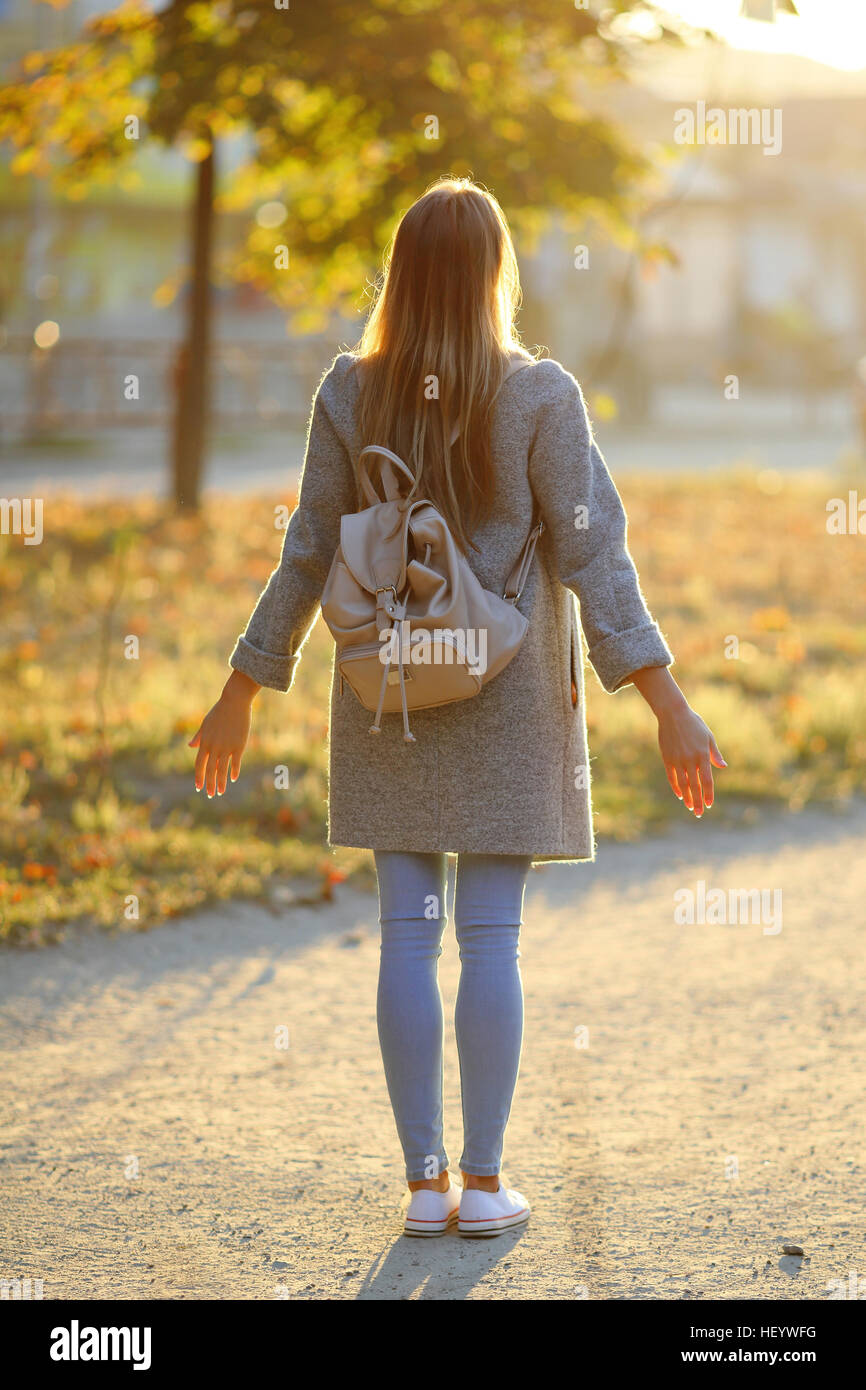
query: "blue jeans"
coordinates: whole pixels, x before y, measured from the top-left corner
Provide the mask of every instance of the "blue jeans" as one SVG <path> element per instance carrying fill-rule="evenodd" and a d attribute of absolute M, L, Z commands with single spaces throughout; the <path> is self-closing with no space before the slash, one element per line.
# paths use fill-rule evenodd
<path fill-rule="evenodd" d="M 379 888 L 381 948 L 377 1009 L 379 1037 L 388 1089 L 410 1181 L 434 1177 L 449 1167 L 443 1139 L 443 1007 L 438 981 L 438 962 L 445 923 L 447 859 L 443 853 L 375 852 Z M 518 1072 L 523 1030 L 523 1003 L 518 942 L 529 856 L 460 854 L 457 865 L 454 916 L 461 966 L 455 1018 L 462 1096 L 464 1147 L 459 1167 L 467 1173 L 491 1176 L 500 1171 L 504 1134 Z"/>

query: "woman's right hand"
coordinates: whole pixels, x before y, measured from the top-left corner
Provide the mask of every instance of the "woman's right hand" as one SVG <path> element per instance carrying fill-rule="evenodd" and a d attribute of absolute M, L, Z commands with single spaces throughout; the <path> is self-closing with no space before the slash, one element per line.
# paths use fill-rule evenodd
<path fill-rule="evenodd" d="M 205 784 L 208 797 L 225 793 L 230 771 L 232 781 L 236 781 L 240 772 L 242 756 L 250 734 L 252 701 L 261 687 L 248 676 L 235 670 L 229 678 L 218 701 L 207 714 L 188 746 L 198 749 L 194 770 L 196 790 L 200 791 Z"/>

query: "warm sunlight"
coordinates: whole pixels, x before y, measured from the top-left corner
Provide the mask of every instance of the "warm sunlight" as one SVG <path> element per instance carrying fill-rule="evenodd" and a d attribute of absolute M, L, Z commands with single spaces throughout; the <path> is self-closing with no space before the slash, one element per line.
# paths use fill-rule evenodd
<path fill-rule="evenodd" d="M 831 66 L 850 71 L 866 68 L 866 4 L 861 0 L 795 0 L 797 16 L 786 13 L 782 0 L 737 0 L 672 0 L 669 9 L 691 22 L 712 28 L 737 48 L 802 55 Z M 744 16 L 749 12 L 770 14 L 774 9 L 776 18 L 772 23 Z"/>
<path fill-rule="evenodd" d="M 261 1309 L 268 1303 L 569 1302 L 588 1356 L 632 1379 L 687 1363 L 820 1367 L 822 1383 L 846 1383 L 863 1331 L 829 1302 L 864 1300 L 866 758 L 866 0 L 0 0 L 0 1301 L 38 1302 L 2 1325 L 28 1384 L 51 1362 L 97 1362 L 255 1389 L 268 1363 L 293 1371 L 310 1313 Z M 429 1376 L 435 1333 L 416 1336 L 408 1364 L 384 1336 L 374 1374 Z M 536 1380 L 548 1362 L 515 1315 L 504 1354 L 520 1337 Z M 315 1345 L 356 1349 L 336 1310 Z"/>

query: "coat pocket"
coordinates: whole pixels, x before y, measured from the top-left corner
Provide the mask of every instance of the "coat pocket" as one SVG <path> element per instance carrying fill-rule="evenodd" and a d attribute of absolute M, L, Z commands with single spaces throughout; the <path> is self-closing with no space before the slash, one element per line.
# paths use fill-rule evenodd
<path fill-rule="evenodd" d="M 577 632 L 576 619 L 572 611 L 570 627 L 570 650 L 569 673 L 570 695 L 572 708 L 576 709 L 578 704 L 580 683 L 579 678 L 579 668 L 578 664 L 581 658 L 579 633 Z"/>

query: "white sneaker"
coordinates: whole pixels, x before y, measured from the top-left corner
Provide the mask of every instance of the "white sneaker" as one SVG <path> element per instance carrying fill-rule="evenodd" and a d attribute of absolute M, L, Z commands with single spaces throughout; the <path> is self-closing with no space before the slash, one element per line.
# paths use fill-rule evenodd
<path fill-rule="evenodd" d="M 459 1234 L 469 1237 L 494 1236 L 509 1228 L 526 1222 L 530 1214 L 530 1205 L 519 1191 L 500 1186 L 495 1194 L 476 1188 L 464 1190 L 459 1209 Z"/>
<path fill-rule="evenodd" d="M 463 1188 L 452 1179 L 448 1191 L 440 1192 L 429 1189 L 420 1189 L 411 1193 L 404 1220 L 404 1234 L 419 1237 L 430 1237 L 442 1235 L 457 1222 Z"/>

